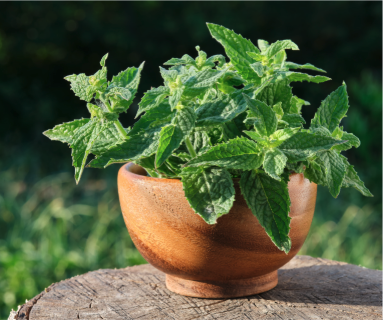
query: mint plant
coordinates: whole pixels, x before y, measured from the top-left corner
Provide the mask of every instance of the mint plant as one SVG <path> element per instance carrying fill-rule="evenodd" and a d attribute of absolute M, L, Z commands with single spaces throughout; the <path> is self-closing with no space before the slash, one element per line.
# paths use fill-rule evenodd
<path fill-rule="evenodd" d="M 317 184 L 328 187 L 332 196 L 337 197 L 342 187 L 353 187 L 366 196 L 373 196 L 341 152 L 360 145 L 359 139 L 339 126 L 349 107 L 345 83 L 323 100 L 309 127 L 304 129 L 305 121 L 301 115 L 302 107 L 311 104 L 293 95 L 290 83 L 297 81 L 320 83 L 331 79 L 321 75 L 314 76 L 292 70 L 304 69 L 319 72 L 326 72 L 308 63 L 301 65 L 286 60 L 286 50 L 298 50 L 298 46 L 288 39 L 270 44 L 264 40 L 258 40 L 258 48 L 249 40 L 224 27 L 213 24 L 207 24 L 212 36 L 222 44 L 230 61 L 221 55 L 209 56 L 197 46 L 198 55 L 195 59 L 187 55 L 164 62 L 168 69 L 159 67 L 165 85 L 146 91 L 140 102 L 137 117 L 141 116 L 132 128 L 124 128 L 118 120 L 119 114 L 127 111 L 136 94 L 143 65 L 126 69 L 107 81 L 106 55 L 101 59 L 101 69 L 92 76 L 81 74 L 66 77 L 76 95 L 86 102 L 91 117 L 62 124 L 43 133 L 51 139 L 68 143 L 71 148 L 76 181 L 80 180 L 84 167 L 103 168 L 114 163 L 133 162 L 144 167 L 150 176 L 158 178 L 181 179 L 186 197 L 194 211 L 210 224 L 214 224 L 220 216 L 228 213 L 233 205 L 235 194 L 233 178 L 238 178 L 241 192 L 251 210 L 277 247 L 287 253 L 291 249 L 289 212 L 291 205 L 287 186 L 291 172 L 303 173 L 306 178 Z M 96 157 L 87 164 L 87 158 L 90 153 Z"/>

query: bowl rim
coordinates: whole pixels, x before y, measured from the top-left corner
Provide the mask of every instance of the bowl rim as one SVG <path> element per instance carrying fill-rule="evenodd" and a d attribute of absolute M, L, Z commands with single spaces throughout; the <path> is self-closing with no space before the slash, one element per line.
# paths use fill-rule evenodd
<path fill-rule="evenodd" d="M 166 178 L 160 178 L 147 176 L 140 174 L 135 173 L 131 171 L 132 167 L 135 166 L 139 167 L 146 171 L 143 167 L 132 162 L 130 162 L 125 164 L 120 168 L 119 173 L 122 173 L 126 175 L 131 179 L 141 180 L 161 182 L 168 183 L 177 183 L 182 184 L 181 179 L 175 179 L 177 178 L 172 179 Z"/>
<path fill-rule="evenodd" d="M 132 167 L 136 166 L 141 168 L 146 171 L 143 167 L 132 162 L 129 162 L 123 165 L 122 165 L 119 171 L 119 175 L 123 174 L 127 175 L 130 179 L 141 180 L 142 180 L 165 183 L 173 183 L 182 184 L 182 183 L 181 179 L 177 178 L 162 178 L 152 177 L 145 175 L 135 173 L 131 171 Z M 303 173 L 298 173 L 294 172 L 290 174 L 289 179 L 291 183 L 291 177 L 298 175 L 302 175 L 304 179 L 307 179 L 304 175 Z M 235 182 L 239 182 L 240 178 L 233 178 L 234 183 Z"/>

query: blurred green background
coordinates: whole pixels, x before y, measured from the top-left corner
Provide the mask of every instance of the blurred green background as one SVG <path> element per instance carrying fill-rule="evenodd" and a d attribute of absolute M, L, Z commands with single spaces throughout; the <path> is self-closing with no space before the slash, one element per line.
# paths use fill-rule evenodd
<path fill-rule="evenodd" d="M 93 74 L 99 67 L 99 59 L 109 51 L 107 64 L 110 76 L 129 66 L 138 66 L 142 61 L 146 61 L 138 96 L 151 87 L 162 83 L 157 67 L 172 57 L 180 57 L 186 53 L 196 57 L 195 45 L 199 45 L 210 55 L 224 53 L 223 49 L 209 34 L 205 22 L 221 23 L 255 42 L 259 38 L 268 40 L 291 39 L 300 46 L 300 51 L 288 52 L 289 60 L 299 63 L 309 62 L 326 70 L 333 80 L 322 84 L 296 83 L 293 92 L 311 103 L 304 111 L 304 117 L 309 121 L 323 99 L 345 81 L 348 85 L 351 107 L 347 118 L 342 121 L 346 131 L 355 133 L 362 142 L 361 148 L 346 153 L 375 198 L 365 198 L 353 189 L 344 189 L 336 200 L 323 188 L 319 187 L 317 205 L 312 227 L 301 254 L 343 261 L 375 269 L 382 269 L 382 82 L 382 2 L 98 2 L 1 2 L 0 7 L 0 227 L 0 319 L 6 319 L 11 309 L 36 295 L 54 282 L 98 268 L 120 268 L 145 262 L 135 248 L 124 225 L 117 198 L 116 177 L 118 165 L 105 170 L 87 169 L 79 186 L 75 185 L 69 147 L 63 144 L 50 141 L 40 133 L 60 123 L 88 116 L 85 104 L 74 96 L 63 76 L 75 73 Z M 120 119 L 125 126 L 133 125 L 136 104 Z"/>

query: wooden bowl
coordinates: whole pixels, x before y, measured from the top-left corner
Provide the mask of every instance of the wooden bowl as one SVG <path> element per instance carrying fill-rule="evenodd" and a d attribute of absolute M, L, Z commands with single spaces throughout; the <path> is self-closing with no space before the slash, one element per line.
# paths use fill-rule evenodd
<path fill-rule="evenodd" d="M 229 298 L 257 294 L 274 288 L 278 281 L 277 269 L 284 265 L 295 256 L 303 244 L 310 228 L 315 208 L 317 185 L 304 178 L 303 174 L 291 174 L 288 186 L 292 205 L 290 213 L 291 221 L 289 235 L 292 241 L 292 246 L 288 255 L 281 251 L 274 245 L 247 205 L 241 193 L 237 181 L 235 185 L 236 193 L 234 205 L 229 213 L 219 218 L 216 224 L 210 225 L 194 212 L 185 197 L 181 181 L 176 179 L 163 179 L 148 177 L 142 167 L 131 163 L 123 166 L 118 173 L 118 186 L 121 208 L 126 226 L 135 245 L 144 258 L 151 264 L 166 274 L 166 284 L 168 289 L 182 295 L 205 298 Z"/>

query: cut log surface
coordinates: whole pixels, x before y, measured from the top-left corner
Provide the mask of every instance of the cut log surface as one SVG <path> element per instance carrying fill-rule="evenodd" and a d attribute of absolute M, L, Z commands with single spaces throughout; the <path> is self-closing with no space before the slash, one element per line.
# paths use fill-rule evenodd
<path fill-rule="evenodd" d="M 236 299 L 203 299 L 186 297 L 170 292 L 165 285 L 165 275 L 150 265 L 144 265 L 113 270 L 105 269 L 91 272 L 53 284 L 43 292 L 19 308 L 17 312 L 11 313 L 9 319 L 47 320 L 52 319 L 97 319 L 120 320 L 179 319 L 184 320 L 201 319 L 225 319 L 229 320 L 240 319 L 304 319 L 382 319 L 382 272 L 334 261 L 303 256 L 298 256 L 278 271 L 279 282 L 276 288 L 261 294 Z"/>

